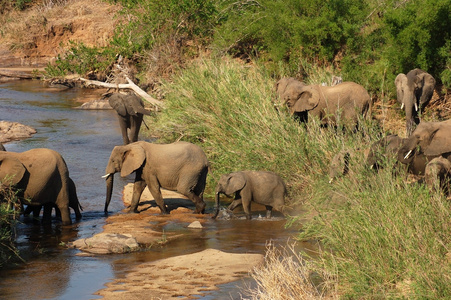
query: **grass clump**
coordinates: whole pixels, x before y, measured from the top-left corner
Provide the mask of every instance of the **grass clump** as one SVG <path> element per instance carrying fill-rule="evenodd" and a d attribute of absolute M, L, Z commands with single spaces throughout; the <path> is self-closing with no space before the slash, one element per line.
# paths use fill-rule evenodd
<path fill-rule="evenodd" d="M 19 201 L 16 195 L 16 192 L 11 189 L 8 185 L 4 185 L 0 182 L 0 268 L 6 264 L 13 257 L 18 257 L 18 250 L 15 248 L 13 234 L 13 228 L 16 221 L 19 215 Z"/>
<path fill-rule="evenodd" d="M 246 169 L 269 170 L 280 174 L 287 184 L 289 192 L 289 206 L 295 208 L 301 205 L 306 213 L 300 215 L 294 209 L 290 223 L 302 227 L 299 239 L 317 242 L 322 251 L 312 262 L 321 275 L 319 281 L 327 281 L 333 295 L 346 298 L 417 298 L 426 296 L 438 299 L 451 297 L 449 249 L 451 233 L 449 204 L 443 195 L 430 193 L 423 185 L 407 177 L 404 169 L 393 169 L 393 160 L 388 159 L 384 168 L 377 173 L 365 167 L 365 151 L 372 143 L 386 134 L 376 122 L 371 120 L 362 120 L 359 132 L 352 132 L 342 129 L 320 127 L 318 120 L 301 125 L 290 116 L 284 108 L 274 106 L 274 82 L 266 69 L 259 66 L 249 67 L 231 59 L 215 60 L 203 59 L 194 63 L 175 77 L 172 83 L 165 86 L 167 90 L 166 109 L 151 121 L 151 134 L 161 137 L 161 141 L 187 140 L 202 145 L 211 163 L 211 172 L 207 184 L 207 194 L 212 192 L 220 174 Z M 340 177 L 330 184 L 328 170 L 332 156 L 343 150 L 354 151 L 348 175 Z M 299 285 L 306 280 L 291 271 L 291 276 L 298 276 Z M 316 81 L 327 81 L 315 72 Z M 269 270 L 266 276 L 274 276 Z"/>

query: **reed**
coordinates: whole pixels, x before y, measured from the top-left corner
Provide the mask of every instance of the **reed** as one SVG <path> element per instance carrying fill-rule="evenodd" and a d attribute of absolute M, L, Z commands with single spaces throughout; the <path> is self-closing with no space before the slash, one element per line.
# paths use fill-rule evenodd
<path fill-rule="evenodd" d="M 451 235 L 449 203 L 443 195 L 430 193 L 421 183 L 408 181 L 404 169 L 392 170 L 393 161 L 388 160 L 385 168 L 378 172 L 365 168 L 365 148 L 385 134 L 376 121 L 362 120 L 359 132 L 352 132 L 339 128 L 322 128 L 315 119 L 307 124 L 301 124 L 292 118 L 283 107 L 275 106 L 274 79 L 260 66 L 247 66 L 230 59 L 216 60 L 200 59 L 165 86 L 167 90 L 166 109 L 154 119 L 149 119 L 151 134 L 163 137 L 161 141 L 187 140 L 202 145 L 211 163 L 211 170 L 207 185 L 207 194 L 212 192 L 219 177 L 222 173 L 246 169 L 274 171 L 282 176 L 287 184 L 289 192 L 289 206 L 296 207 L 302 205 L 304 213 L 289 216 L 290 224 L 302 227 L 298 239 L 316 241 L 321 252 L 312 262 L 321 271 L 317 274 L 333 274 L 320 280 L 330 282 L 330 278 L 334 278 L 336 287 L 329 289 L 335 296 L 350 298 L 411 298 L 430 297 L 436 299 L 451 297 L 449 248 Z M 341 150 L 355 151 L 351 164 L 352 172 L 330 184 L 328 178 L 329 163 L 332 157 Z M 285 276 L 301 276 L 296 279 L 302 285 L 302 276 L 292 273 Z M 329 81 L 318 76 L 315 81 Z M 270 271 L 261 274 L 275 275 Z"/>

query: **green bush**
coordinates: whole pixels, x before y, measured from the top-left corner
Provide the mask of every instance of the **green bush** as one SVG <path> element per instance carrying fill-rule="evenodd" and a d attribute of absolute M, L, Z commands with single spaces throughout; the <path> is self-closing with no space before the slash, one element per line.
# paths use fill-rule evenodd
<path fill-rule="evenodd" d="M 181 43 L 185 39 L 206 39 L 210 36 L 215 24 L 216 7 L 214 1 L 196 0 L 186 0 L 182 1 L 172 0 L 116 0 L 111 2 L 122 4 L 124 8 L 120 13 L 132 17 L 129 22 L 121 24 L 117 29 L 114 37 L 112 43 L 122 55 L 129 57 L 137 53 L 141 53 L 152 48 L 156 44 L 165 42 L 169 39 L 177 41 Z"/>
<path fill-rule="evenodd" d="M 116 59 L 116 53 L 113 48 L 106 48 L 102 49 L 85 46 L 83 43 L 77 43 L 71 42 L 71 49 L 64 55 L 58 55 L 58 57 L 54 64 L 48 64 L 46 68 L 47 74 L 55 77 L 68 75 L 68 73 L 85 74 L 92 72 L 103 73 L 110 67 Z"/>
<path fill-rule="evenodd" d="M 15 246 L 14 239 L 12 234 L 14 226 L 19 215 L 19 206 L 17 197 L 15 192 L 7 185 L 2 185 L 0 182 L 0 251 L 0 268 L 4 265 L 14 257 L 18 257 L 18 251 Z"/>

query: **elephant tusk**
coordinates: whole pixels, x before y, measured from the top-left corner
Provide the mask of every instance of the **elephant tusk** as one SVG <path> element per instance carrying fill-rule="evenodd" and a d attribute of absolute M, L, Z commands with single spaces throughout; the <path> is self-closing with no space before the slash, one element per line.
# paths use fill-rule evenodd
<path fill-rule="evenodd" d="M 401 106 L 401 111 L 404 107 L 404 103 L 402 103 Z"/>
<path fill-rule="evenodd" d="M 404 157 L 404 159 L 407 159 L 409 157 L 413 150 L 409 150 L 408 152 Z"/>
<path fill-rule="evenodd" d="M 418 106 L 416 102 L 415 105 L 415 111 L 418 111 Z"/>
<path fill-rule="evenodd" d="M 100 177 L 104 178 L 107 178 L 113 174 L 111 173 L 107 173 L 109 174 L 106 174 Z"/>

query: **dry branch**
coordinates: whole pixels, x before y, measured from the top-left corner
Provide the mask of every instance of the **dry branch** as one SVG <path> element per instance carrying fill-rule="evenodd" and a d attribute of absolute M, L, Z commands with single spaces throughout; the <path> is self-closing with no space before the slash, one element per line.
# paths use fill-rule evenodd
<path fill-rule="evenodd" d="M 161 101 L 154 98 L 148 94 L 131 81 L 127 76 L 126 79 L 129 82 L 126 84 L 116 84 L 103 82 L 94 80 L 90 80 L 83 78 L 78 78 L 82 81 L 86 83 L 86 85 L 94 85 L 108 88 L 123 89 L 130 89 L 132 90 L 138 95 L 148 102 L 155 106 L 160 108 L 164 108 L 164 103 Z"/>

